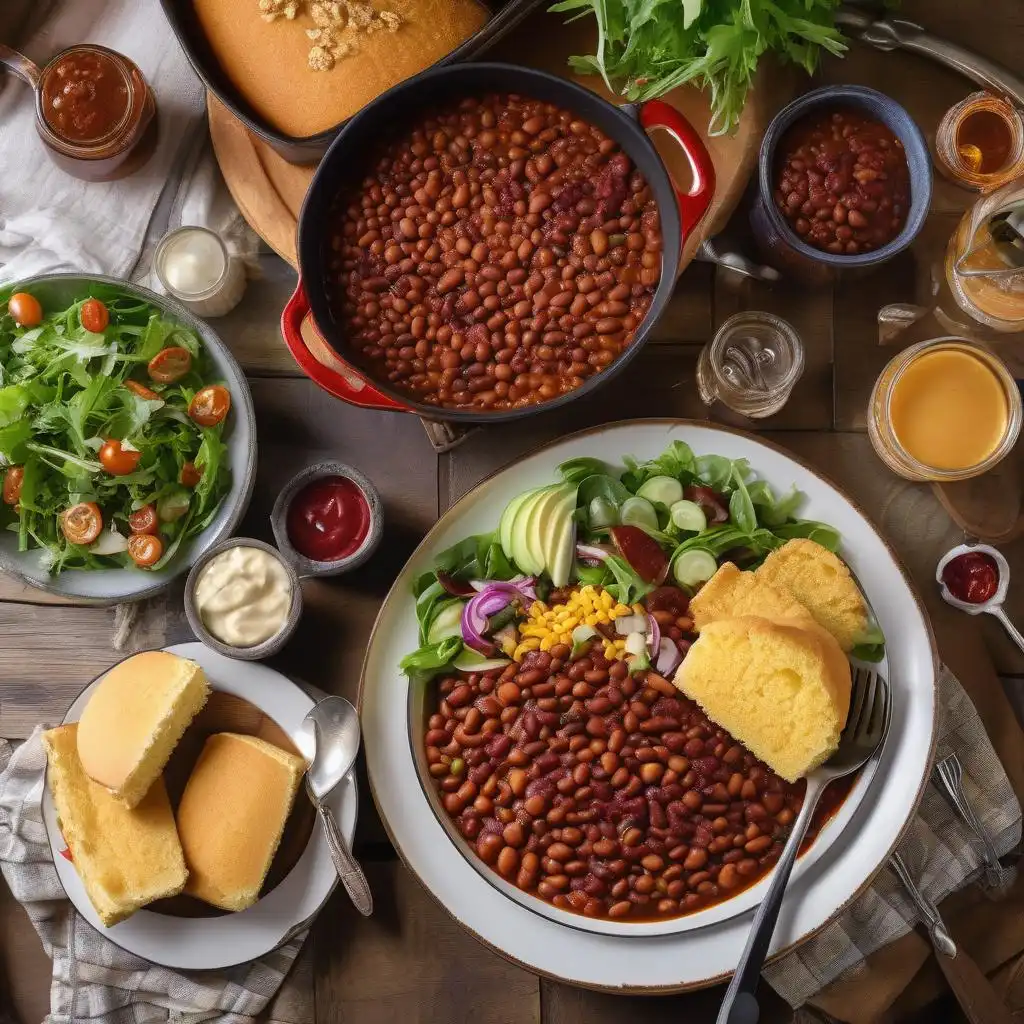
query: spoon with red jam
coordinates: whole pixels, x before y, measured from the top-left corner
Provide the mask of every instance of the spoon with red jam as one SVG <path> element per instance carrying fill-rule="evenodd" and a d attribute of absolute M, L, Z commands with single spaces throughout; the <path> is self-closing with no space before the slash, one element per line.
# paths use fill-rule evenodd
<path fill-rule="evenodd" d="M 1020 649 L 1024 652 L 1024 637 L 1007 616 L 1003 608 L 1010 580 L 1009 566 L 1003 555 L 993 547 L 981 544 L 964 544 L 951 549 L 939 562 L 936 575 L 943 599 L 952 606 L 973 615 L 987 613 L 997 618 Z"/>

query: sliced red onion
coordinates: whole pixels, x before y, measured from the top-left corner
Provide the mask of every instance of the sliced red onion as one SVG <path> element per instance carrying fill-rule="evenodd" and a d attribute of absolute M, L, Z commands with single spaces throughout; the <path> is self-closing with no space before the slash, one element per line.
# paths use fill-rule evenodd
<path fill-rule="evenodd" d="M 439 583 L 446 592 L 454 596 L 461 597 L 469 597 L 478 591 L 473 584 L 459 580 L 447 573 L 443 572 L 437 572 L 437 578 Z"/>
<path fill-rule="evenodd" d="M 650 656 L 653 659 L 657 657 L 660 648 L 661 640 L 661 634 L 659 625 L 653 615 L 647 614 L 648 626 L 647 643 Z"/>
<path fill-rule="evenodd" d="M 594 566 L 601 564 L 607 559 L 612 552 L 609 550 L 599 545 L 576 544 L 576 555 L 577 559 L 587 565 Z"/>
<path fill-rule="evenodd" d="M 535 578 L 519 575 L 508 581 L 476 580 L 470 581 L 470 595 L 475 591 L 481 593 L 491 590 L 507 592 L 512 596 L 520 596 L 531 602 L 536 600 Z"/>
<path fill-rule="evenodd" d="M 659 674 L 667 678 L 676 670 L 682 659 L 682 655 L 676 643 L 666 636 L 660 642 L 655 666 Z"/>
<path fill-rule="evenodd" d="M 463 609 L 461 621 L 461 635 L 465 644 L 487 657 L 494 652 L 494 645 L 482 635 L 487 628 L 489 616 L 503 609 L 510 603 L 511 595 L 494 590 L 488 590 L 477 594 L 468 601 Z"/>

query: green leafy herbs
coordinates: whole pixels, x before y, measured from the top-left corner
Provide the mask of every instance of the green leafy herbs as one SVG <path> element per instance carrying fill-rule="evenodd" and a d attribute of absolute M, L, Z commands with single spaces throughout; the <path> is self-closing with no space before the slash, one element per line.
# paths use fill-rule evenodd
<path fill-rule="evenodd" d="M 858 660 L 874 663 L 881 661 L 885 654 L 885 638 L 881 631 L 876 624 L 872 624 L 862 637 L 857 642 L 850 653 L 851 657 Z"/>
<path fill-rule="evenodd" d="M 570 58 L 570 65 L 580 73 L 601 75 L 610 89 L 634 101 L 650 100 L 688 82 L 710 93 L 711 112 L 710 134 L 728 133 L 736 127 L 761 56 L 769 52 L 782 61 L 797 64 L 809 73 L 815 72 L 822 49 L 840 56 L 847 47 L 835 24 L 835 12 L 841 0 L 560 0 L 548 9 L 569 15 L 571 20 L 593 14 L 597 24 L 597 45 L 595 54 Z"/>
<path fill-rule="evenodd" d="M 129 535 L 128 515 L 148 503 L 157 504 L 164 553 L 153 569 L 158 570 L 172 559 L 183 542 L 209 526 L 230 488 L 231 476 L 221 425 L 203 429 L 190 419 L 187 407 L 198 389 L 213 382 L 209 363 L 199 337 L 148 303 L 108 285 L 92 285 L 88 293 L 65 309 L 48 312 L 41 324 L 26 331 L 7 314 L 0 315 L 0 467 L 23 466 L 24 476 L 18 505 L 0 507 L 0 525 L 17 535 L 19 550 L 39 549 L 52 574 L 68 569 L 97 569 L 133 565 L 127 553 L 102 554 L 67 541 L 60 527 L 60 513 L 78 502 L 95 502 L 101 510 L 105 529 Z M 183 346 L 193 357 L 190 372 L 173 383 L 153 382 L 145 371 L 149 360 L 167 346 Z M 102 467 L 99 449 L 112 437 L 141 453 L 137 467 L 125 475 L 113 476 Z M 101 334 L 87 331 L 79 321 L 82 303 L 91 296 L 106 303 L 111 323 Z M 191 490 L 179 484 L 184 463 L 193 461 L 202 476 Z M 5 309 L 9 290 L 0 291 L 0 308 Z M 134 391 L 125 384 L 128 380 L 139 383 Z"/>

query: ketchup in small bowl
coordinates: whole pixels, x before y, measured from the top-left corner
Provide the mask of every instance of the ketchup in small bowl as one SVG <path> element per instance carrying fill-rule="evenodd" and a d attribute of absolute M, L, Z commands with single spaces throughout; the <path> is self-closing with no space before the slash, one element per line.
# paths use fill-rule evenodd
<path fill-rule="evenodd" d="M 349 477 L 329 476 L 315 480 L 301 488 L 291 500 L 286 517 L 287 534 L 292 544 L 299 553 L 314 561 L 334 561 L 353 554 L 368 535 L 370 524 L 370 506 L 360 489 Z"/>
<path fill-rule="evenodd" d="M 382 514 L 379 496 L 370 481 L 355 469 L 341 463 L 330 462 L 308 467 L 293 478 L 278 497 L 271 516 L 274 534 L 279 548 L 297 567 L 301 575 L 329 575 L 346 571 L 364 563 L 377 547 L 382 531 Z"/>
<path fill-rule="evenodd" d="M 961 601 L 972 604 L 983 604 L 995 597 L 999 584 L 999 568 L 994 558 L 985 552 L 969 551 L 952 558 L 942 569 L 942 580 L 952 596 Z"/>

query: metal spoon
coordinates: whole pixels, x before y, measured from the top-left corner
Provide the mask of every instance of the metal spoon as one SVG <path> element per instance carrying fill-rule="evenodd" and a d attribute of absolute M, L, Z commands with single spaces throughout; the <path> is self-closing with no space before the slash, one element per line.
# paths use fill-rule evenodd
<path fill-rule="evenodd" d="M 306 789 L 315 806 L 324 829 L 331 856 L 341 881 L 356 909 L 365 916 L 371 916 L 373 908 L 372 894 L 365 875 L 345 843 L 332 810 L 323 801 L 352 769 L 360 746 L 360 725 L 357 712 L 351 703 L 340 697 L 330 696 L 317 703 L 303 721 L 295 741 L 309 765 L 306 775 Z"/>
<path fill-rule="evenodd" d="M 754 917 L 748 940 L 720 1008 L 716 1024 L 757 1024 L 760 1013 L 756 992 L 761 970 L 769 948 L 790 875 L 820 796 L 829 782 L 857 770 L 882 747 L 892 717 L 888 684 L 876 671 L 858 667 L 854 673 L 849 714 L 836 752 L 825 764 L 809 773 L 803 804 L 773 873 L 772 882 Z"/>
<path fill-rule="evenodd" d="M 971 615 L 987 613 L 999 620 L 1008 634 L 1020 649 L 1024 653 L 1024 637 L 1005 613 L 1003 606 L 1007 595 L 1010 579 L 1010 567 L 1004 556 L 995 548 L 982 544 L 964 544 L 953 548 L 940 559 L 936 571 L 936 579 L 940 586 L 942 597 L 948 604 Z M 998 583 L 996 591 L 992 597 L 985 602 L 973 603 L 960 600 L 950 592 L 943 579 L 943 572 L 947 564 L 955 558 L 966 553 L 978 553 L 988 555 L 995 561 L 998 575 Z"/>

